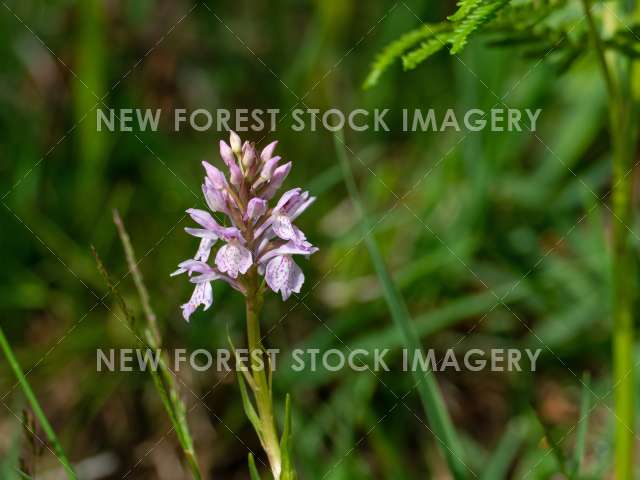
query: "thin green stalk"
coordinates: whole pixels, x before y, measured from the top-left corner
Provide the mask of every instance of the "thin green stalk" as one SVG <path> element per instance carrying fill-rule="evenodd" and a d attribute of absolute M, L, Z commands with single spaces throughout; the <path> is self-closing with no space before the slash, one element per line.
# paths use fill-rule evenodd
<path fill-rule="evenodd" d="M 151 306 L 150 297 L 144 281 L 143 276 L 138 266 L 134 250 L 128 234 L 125 228 L 118 211 L 114 208 L 113 215 L 113 219 L 115 224 L 125 252 L 126 259 L 142 304 L 143 310 L 147 319 L 149 329 L 150 329 L 156 343 L 159 347 L 161 343 L 161 338 L 157 322 L 157 318 Z"/>
<path fill-rule="evenodd" d="M 356 185 L 355 180 L 346 153 L 342 132 L 337 132 L 334 138 L 335 145 L 340 162 L 342 166 L 344 179 L 347 189 L 360 217 L 360 227 L 374 267 L 382 286 L 385 299 L 394 322 L 401 333 L 406 347 L 415 352 L 421 349 L 419 338 L 415 331 L 411 318 L 404 300 L 398 291 L 388 271 L 383 258 L 374 239 L 371 235 L 374 225 L 370 220 L 365 209 Z M 462 449 L 433 373 L 432 371 L 420 372 L 413 373 L 426 416 L 438 441 L 438 445 L 446 459 L 452 474 L 458 480 L 467 478 L 470 470 L 464 462 Z"/>
<path fill-rule="evenodd" d="M 263 301 L 261 290 L 258 285 L 257 273 L 254 268 L 249 275 L 249 291 L 246 298 L 246 314 L 248 346 L 251 364 L 251 372 L 253 380 L 253 389 L 257 410 L 259 430 L 258 434 L 262 445 L 267 455 L 273 475 L 276 480 L 286 476 L 282 469 L 282 454 L 274 419 L 271 387 L 266 374 L 266 370 L 271 368 L 269 364 L 261 342 L 260 325 L 260 315 Z"/>
<path fill-rule="evenodd" d="M 143 326 L 138 325 L 131 311 L 120 294 L 94 248 L 93 252 L 99 270 L 110 289 L 114 294 L 131 328 L 146 347 L 154 351 L 161 350 L 161 338 L 155 320 L 155 315 L 151 307 L 148 294 L 138 267 L 134 252 L 127 233 L 117 211 L 114 211 L 114 220 L 124 247 L 128 265 L 140 294 L 148 324 Z M 196 457 L 193 443 L 186 416 L 186 409 L 180 395 L 176 382 L 174 373 L 168 367 L 164 357 L 164 352 L 161 351 L 158 369 L 149 369 L 154 385 L 172 424 L 192 476 L 196 480 L 201 480 L 202 476 Z"/>
<path fill-rule="evenodd" d="M 612 261 L 613 367 L 615 414 L 615 467 L 617 480 L 630 480 L 633 476 L 633 454 L 635 423 L 634 400 L 635 377 L 633 357 L 634 335 L 634 312 L 633 305 L 635 298 L 635 259 L 629 232 L 633 220 L 632 215 L 633 183 L 630 173 L 633 168 L 636 140 L 633 118 L 637 109 L 638 99 L 633 97 L 631 70 L 628 60 L 621 58 L 614 64 L 618 67 L 615 81 L 606 61 L 600 36 L 596 28 L 588 0 L 582 0 L 592 39 L 598 55 L 602 73 L 609 92 L 610 132 L 613 149 L 613 176 Z"/>
<path fill-rule="evenodd" d="M 633 357 L 634 331 L 633 319 L 634 311 L 633 305 L 634 297 L 635 260 L 629 236 L 628 227 L 632 222 L 631 206 L 632 200 L 632 178 L 629 174 L 632 164 L 632 158 L 628 149 L 625 124 L 617 112 L 624 111 L 624 107 L 611 105 L 613 118 L 611 128 L 617 130 L 612 133 L 613 147 L 613 179 L 612 210 L 614 218 L 612 218 L 612 305 L 613 325 L 613 377 L 616 419 L 615 417 L 615 452 L 616 478 L 623 480 L 632 478 L 634 431 L 634 392 L 635 378 Z"/>
<path fill-rule="evenodd" d="M 1 327 L 0 328 L 0 347 L 3 351 L 11 368 L 13 371 L 30 405 L 57 457 L 67 474 L 68 478 L 75 480 L 77 477 L 56 435 L 38 401 L 19 364 Z"/>

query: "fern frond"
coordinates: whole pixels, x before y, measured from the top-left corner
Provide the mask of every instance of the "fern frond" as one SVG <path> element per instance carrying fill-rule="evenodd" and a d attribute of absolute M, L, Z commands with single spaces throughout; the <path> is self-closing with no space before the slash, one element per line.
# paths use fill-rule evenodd
<path fill-rule="evenodd" d="M 458 9 L 454 14 L 447 17 L 448 20 L 455 23 L 460 21 L 464 19 L 468 14 L 482 3 L 483 3 L 483 0 L 461 0 L 457 3 Z"/>
<path fill-rule="evenodd" d="M 450 33 L 446 32 L 444 33 L 438 34 L 423 43 L 417 48 L 402 56 L 403 67 L 405 71 L 414 69 L 428 58 L 446 46 Z"/>
<path fill-rule="evenodd" d="M 544 58 L 551 52 L 563 58 L 563 65 L 570 65 L 580 56 L 575 54 L 575 50 L 582 47 L 582 39 L 585 35 L 581 28 L 575 28 L 575 20 L 568 22 L 574 15 L 570 0 L 457 0 L 458 9 L 442 23 L 425 25 L 406 34 L 390 44 L 378 55 L 364 83 L 364 88 L 372 87 L 396 59 L 401 58 L 404 70 L 410 70 L 415 68 L 444 47 L 450 47 L 450 54 L 457 54 L 464 48 L 471 36 L 481 31 L 490 35 L 490 45 L 498 46 L 520 47 L 525 55 L 533 55 Z M 624 35 L 616 33 L 614 37 L 605 42 L 608 48 L 624 51 L 626 55 L 635 58 L 640 54 L 640 46 L 628 37 L 636 36 L 636 28 Z"/>
<path fill-rule="evenodd" d="M 451 28 L 445 24 L 425 24 L 420 27 L 405 34 L 385 47 L 375 60 L 367 77 L 364 82 L 363 87 L 367 89 L 377 84 L 379 78 L 389 67 L 395 60 L 399 58 L 408 50 L 421 41 L 428 39 L 445 30 Z"/>
<path fill-rule="evenodd" d="M 494 18 L 497 13 L 509 3 L 509 0 L 494 0 L 476 8 L 470 13 L 455 27 L 454 31 L 449 40 L 452 46 L 450 52 L 452 54 L 458 53 L 466 44 L 470 35 L 482 26 L 486 24 Z"/>

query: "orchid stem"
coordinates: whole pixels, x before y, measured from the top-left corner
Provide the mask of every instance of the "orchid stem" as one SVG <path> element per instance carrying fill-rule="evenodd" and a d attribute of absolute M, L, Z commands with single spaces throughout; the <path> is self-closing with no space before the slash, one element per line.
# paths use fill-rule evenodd
<path fill-rule="evenodd" d="M 250 275 L 250 281 L 251 287 L 246 299 L 247 340 L 251 365 L 251 371 L 254 382 L 253 390 L 255 397 L 259 422 L 259 429 L 258 434 L 263 448 L 266 452 L 274 479 L 280 480 L 282 472 L 282 455 L 274 418 L 272 394 L 265 370 L 272 367 L 267 359 L 261 342 L 260 323 L 260 315 L 263 303 L 262 292 L 258 285 L 257 271 L 253 270 Z"/>

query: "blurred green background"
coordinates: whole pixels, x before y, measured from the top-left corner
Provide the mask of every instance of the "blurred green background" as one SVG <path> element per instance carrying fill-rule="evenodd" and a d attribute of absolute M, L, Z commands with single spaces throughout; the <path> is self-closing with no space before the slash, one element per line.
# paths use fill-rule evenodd
<path fill-rule="evenodd" d="M 470 469 L 479 472 L 495 462 L 498 469 L 485 478 L 545 479 L 558 469 L 539 422 L 547 424 L 567 452 L 573 448 L 579 413 L 581 374 L 591 372 L 598 397 L 590 414 L 585 472 L 588 478 L 605 478 L 611 466 L 608 243 L 610 178 L 604 89 L 590 55 L 561 77 L 546 63 L 522 59 L 513 51 L 490 48 L 476 40 L 458 59 L 442 52 L 412 73 L 394 67 L 373 90 L 360 89 L 370 64 L 383 46 L 423 21 L 439 21 L 456 8 L 454 2 L 354 0 L 197 2 L 179 1 L 25 1 L 5 1 L 0 9 L 0 179 L 1 323 L 73 462 L 85 462 L 91 472 L 104 466 L 105 478 L 183 478 L 177 443 L 149 377 L 142 373 L 96 373 L 96 348 L 137 347 L 136 339 L 114 314 L 118 309 L 99 274 L 89 248 L 94 245 L 117 280 L 129 271 L 110 216 L 117 207 L 128 227 L 168 348 L 226 348 L 228 332 L 242 343 L 244 311 L 241 297 L 221 284 L 215 287 L 215 307 L 184 322 L 178 306 L 190 296 L 190 285 L 168 274 L 195 250 L 196 241 L 181 230 L 190 224 L 183 211 L 204 205 L 200 192 L 202 158 L 219 164 L 216 145 L 225 132 L 172 131 L 172 109 L 297 108 L 389 108 L 390 132 L 345 132 L 352 166 L 376 227 L 373 233 L 408 304 L 424 346 L 438 350 L 501 347 L 544 348 L 535 373 L 447 372 L 436 374 L 447 405 L 463 439 Z M 278 153 L 295 164 L 285 186 L 303 186 L 319 199 L 298 222 L 320 252 L 301 265 L 305 272 L 304 305 L 269 296 L 263 327 L 269 348 L 291 348 L 403 347 L 383 300 L 344 185 L 330 131 L 293 131 L 287 117 L 274 133 L 241 134 L 263 145 L 278 138 Z M 277 399 L 292 392 L 296 460 L 301 478 L 449 478 L 435 439 L 426 426 L 411 375 L 398 373 L 294 372 L 282 365 L 274 376 Z M 244 416 L 233 374 L 183 372 L 184 394 L 201 464 L 212 478 L 246 478 L 246 448 L 259 451 L 259 443 Z M 514 108 L 543 108 L 536 132 L 401 132 L 400 109 L 491 109 L 499 100 Z M 7 479 L 23 444 L 21 425 L 12 412 L 22 412 L 24 400 L 3 358 L 0 364 L 0 450 Z M 96 132 L 96 108 L 164 108 L 158 132 Z M 140 309 L 130 276 L 120 286 L 131 306 Z M 46 449 L 38 461 L 41 473 L 59 467 Z"/>

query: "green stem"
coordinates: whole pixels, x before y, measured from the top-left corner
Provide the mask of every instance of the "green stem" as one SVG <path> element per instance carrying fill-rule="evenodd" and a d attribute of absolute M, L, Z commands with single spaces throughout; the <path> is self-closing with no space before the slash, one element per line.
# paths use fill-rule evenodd
<path fill-rule="evenodd" d="M 591 9 L 591 5 L 590 0 L 582 0 L 583 8 L 589 29 L 589 33 L 594 45 L 601 70 L 610 98 L 617 101 L 618 95 L 618 90 L 612 76 L 607 63 L 604 47 L 596 26 Z"/>
<path fill-rule="evenodd" d="M 250 290 L 246 300 L 246 313 L 248 346 L 251 364 L 251 370 L 255 385 L 254 392 L 260 428 L 259 435 L 261 443 L 267 455 L 273 475 L 276 480 L 280 479 L 282 473 L 282 456 L 274 419 L 271 389 L 266 373 L 266 369 L 271 367 L 263 348 L 261 340 L 260 327 L 260 314 L 263 301 L 261 292 L 258 286 L 258 278 L 255 269 L 249 275 Z"/>
<path fill-rule="evenodd" d="M 62 465 L 67 474 L 68 478 L 75 480 L 77 477 L 56 435 L 38 401 L 19 364 L 1 327 L 0 328 L 0 347 L 3 351 L 7 359 L 9 364 L 15 375 L 30 405 L 44 432 L 52 446 L 59 461 Z"/>
<path fill-rule="evenodd" d="M 613 148 L 612 253 L 612 304 L 613 326 L 612 344 L 613 354 L 613 372 L 615 412 L 615 461 L 616 479 L 621 480 L 630 480 L 633 476 L 633 454 L 635 422 L 634 407 L 634 389 L 635 381 L 633 355 L 634 338 L 633 311 L 635 284 L 635 260 L 629 230 L 632 220 L 633 185 L 631 172 L 635 150 L 636 138 L 633 115 L 636 110 L 637 98 L 633 98 L 631 83 L 633 70 L 626 59 L 620 59 L 615 64 L 617 68 L 616 82 L 608 67 L 601 41 L 592 16 L 588 0 L 583 0 L 583 5 L 604 78 L 609 92 L 610 134 Z"/>
<path fill-rule="evenodd" d="M 631 166 L 631 159 L 623 145 L 618 145 L 614 152 L 613 180 L 615 185 L 613 193 L 613 213 L 618 218 L 613 220 L 613 254 L 612 265 L 613 287 L 613 359 L 615 394 L 616 430 L 615 450 L 616 479 L 626 480 L 632 478 L 634 431 L 634 389 L 635 381 L 633 357 L 634 333 L 633 319 L 634 285 L 635 272 L 633 255 L 627 227 L 631 222 L 631 207 L 632 189 L 631 176 L 626 174 Z M 623 143 L 624 139 L 619 139 L 617 143 Z"/>

